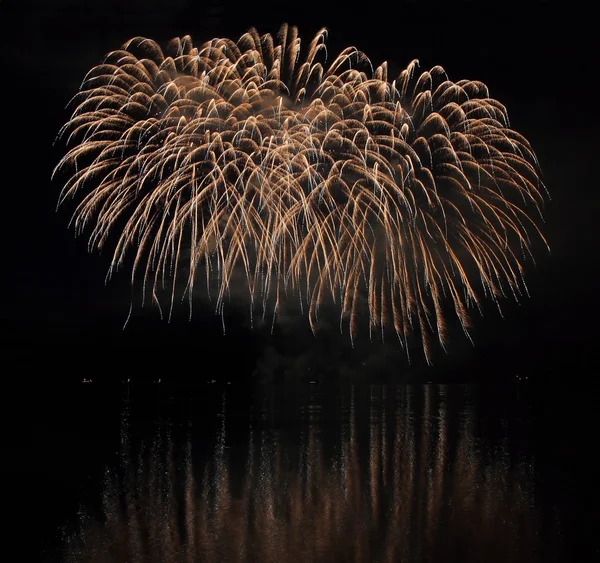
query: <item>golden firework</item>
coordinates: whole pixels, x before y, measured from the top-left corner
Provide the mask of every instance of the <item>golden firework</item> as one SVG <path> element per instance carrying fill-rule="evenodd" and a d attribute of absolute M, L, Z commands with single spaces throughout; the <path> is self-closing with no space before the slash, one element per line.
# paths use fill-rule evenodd
<path fill-rule="evenodd" d="M 216 309 L 221 313 L 235 273 L 241 271 L 252 307 L 260 306 L 275 319 L 285 295 L 298 295 L 314 331 L 320 306 L 332 300 L 339 307 L 341 327 L 347 321 L 351 338 L 355 340 L 360 306 L 367 308 L 369 331 L 393 329 L 408 352 L 408 335 L 418 331 L 429 362 L 431 334 L 444 346 L 447 339 L 444 308 L 452 307 L 468 336 L 468 309 L 486 295 L 495 300 L 511 292 L 516 298 L 525 291 L 522 262 L 531 249 L 530 232 L 540 233 L 526 207 L 539 211 L 543 199 L 536 158 L 526 138 L 511 129 L 505 107 L 490 97 L 486 85 L 476 81 L 451 82 L 439 65 L 417 76 L 416 59 L 392 81 L 385 62 L 375 69 L 364 53 L 351 46 L 327 63 L 326 29 L 319 31 L 302 56 L 297 29 L 283 25 L 276 39 L 253 29 L 237 40 L 215 39 L 195 48 L 189 36 L 170 41 L 166 55 L 152 39 L 133 38 L 88 73 L 73 100 L 73 115 L 60 132 L 70 149 L 53 172 L 67 175 L 59 202 L 78 197 L 74 221 L 77 234 L 90 225 L 90 248 L 101 248 L 111 233 L 117 234 L 109 275 L 123 265 L 128 251 L 133 255 L 132 284 L 140 272 L 144 292 L 160 307 L 159 290 L 169 286 L 171 311 L 181 276 L 191 303 L 195 285 L 206 279 L 207 289 L 217 283 Z"/>

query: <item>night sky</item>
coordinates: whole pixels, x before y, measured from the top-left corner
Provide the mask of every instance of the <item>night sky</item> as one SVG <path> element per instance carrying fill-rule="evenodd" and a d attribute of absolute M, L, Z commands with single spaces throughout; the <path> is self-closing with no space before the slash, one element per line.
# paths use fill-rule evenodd
<path fill-rule="evenodd" d="M 2 352 L 15 376 L 47 376 L 58 367 L 62 378 L 128 373 L 133 377 L 185 376 L 204 380 L 219 376 L 248 378 L 258 366 L 265 374 L 282 365 L 290 373 L 349 373 L 375 374 L 382 379 L 402 376 L 444 380 L 513 378 L 518 374 L 541 380 L 566 381 L 590 378 L 597 344 L 597 303 L 598 185 L 597 62 L 593 57 L 597 36 L 590 13 L 577 2 L 557 4 L 545 1 L 362 2 L 360 10 L 342 2 L 221 3 L 180 0 L 4 0 L 0 2 L 3 136 L 2 304 L 0 311 Z M 399 71 L 416 57 L 424 70 L 440 63 L 452 80 L 475 79 L 487 83 L 492 96 L 507 106 L 512 127 L 526 136 L 537 153 L 552 201 L 546 204 L 544 231 L 552 251 L 536 248 L 537 265 L 528 264 L 526 278 L 531 295 L 518 306 L 505 301 L 503 320 L 491 302 L 485 303 L 485 318 L 474 315 L 474 347 L 460 334 L 453 337 L 448 355 L 437 355 L 435 368 L 426 368 L 419 357 L 408 368 L 395 342 L 384 346 L 363 341 L 353 350 L 337 336 L 335 324 L 314 338 L 305 323 L 284 324 L 271 337 L 267 331 L 250 330 L 243 314 L 231 313 L 224 337 L 220 321 L 209 309 L 197 311 L 189 324 L 185 307 L 171 325 L 161 322 L 152 306 L 135 313 L 126 331 L 121 330 L 129 308 L 130 290 L 126 274 L 104 285 L 110 255 L 88 254 L 85 236 L 76 239 L 67 226 L 73 206 L 55 211 L 60 185 L 50 181 L 51 171 L 64 151 L 64 145 L 52 146 L 55 135 L 71 114 L 64 108 L 88 70 L 131 37 L 142 34 L 162 42 L 189 33 L 197 44 L 216 36 L 237 38 L 251 27 L 275 34 L 283 21 L 299 27 L 300 36 L 309 40 L 323 25 L 329 29 L 328 50 L 333 55 L 349 44 L 363 50 L 376 65 L 385 59 Z"/>

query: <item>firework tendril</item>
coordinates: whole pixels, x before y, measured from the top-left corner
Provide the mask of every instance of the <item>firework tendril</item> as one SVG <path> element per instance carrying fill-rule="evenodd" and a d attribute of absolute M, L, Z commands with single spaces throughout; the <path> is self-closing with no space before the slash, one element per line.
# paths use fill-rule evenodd
<path fill-rule="evenodd" d="M 59 133 L 69 149 L 54 170 L 65 178 L 58 205 L 74 197 L 78 202 L 72 219 L 77 234 L 90 227 L 89 247 L 100 249 L 110 239 L 113 251 L 109 277 L 132 255 L 132 284 L 140 278 L 144 294 L 161 308 L 159 294 L 168 290 L 171 312 L 176 294 L 192 301 L 195 286 L 204 282 L 221 313 L 236 272 L 241 270 L 251 305 L 276 318 L 285 295 L 296 294 L 314 331 L 323 303 L 337 304 L 341 327 L 347 327 L 354 343 L 361 307 L 368 311 L 368 332 L 393 330 L 407 351 L 410 334 L 419 335 L 427 361 L 431 360 L 431 338 L 446 346 L 448 313 L 456 314 L 468 337 L 470 307 L 480 308 L 481 298 L 521 297 L 526 291 L 523 263 L 531 254 L 531 234 L 542 237 L 530 210 L 540 217 L 545 192 L 534 151 L 523 136 L 510 128 L 506 108 L 490 96 L 484 83 L 468 80 L 451 82 L 440 65 L 418 75 L 416 59 L 394 79 L 388 78 L 387 62 L 375 68 L 365 54 L 350 46 L 328 63 L 325 28 L 314 37 L 303 56 L 297 29 L 283 25 L 277 37 L 251 30 L 238 40 L 214 39 L 197 48 L 189 36 L 171 40 L 165 53 L 154 40 L 134 37 L 87 74 L 72 102 L 73 115 Z"/>

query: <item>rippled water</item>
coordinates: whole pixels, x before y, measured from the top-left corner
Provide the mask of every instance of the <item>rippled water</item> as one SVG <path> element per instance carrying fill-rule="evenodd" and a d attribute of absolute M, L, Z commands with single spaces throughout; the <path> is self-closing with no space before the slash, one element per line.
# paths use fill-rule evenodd
<path fill-rule="evenodd" d="M 236 392 L 232 388 L 204 390 L 164 397 L 160 392 L 137 398 L 132 391 L 119 406 L 118 441 L 84 491 L 79 512 L 63 525 L 59 560 L 74 562 L 187 562 L 386 561 L 541 562 L 562 560 L 564 537 L 560 508 L 541 484 L 535 449 L 531 446 L 527 405 L 515 400 L 493 405 L 468 387 L 430 386 L 366 386 L 324 389 L 319 386 L 257 389 L 254 394 Z"/>

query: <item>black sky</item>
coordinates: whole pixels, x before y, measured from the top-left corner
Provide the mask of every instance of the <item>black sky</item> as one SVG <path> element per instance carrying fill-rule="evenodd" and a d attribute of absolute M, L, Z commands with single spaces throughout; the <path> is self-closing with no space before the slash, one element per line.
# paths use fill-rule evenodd
<path fill-rule="evenodd" d="M 248 372 L 270 355 L 286 353 L 297 366 L 336 364 L 326 351 L 335 344 L 281 331 L 274 340 L 248 330 L 244 319 L 230 319 L 226 338 L 219 332 L 220 322 L 207 312 L 189 324 L 180 320 L 169 326 L 158 321 L 154 310 L 136 316 L 127 332 L 120 330 L 128 312 L 129 292 L 126 276 L 103 285 L 110 257 L 87 253 L 85 237 L 76 240 L 66 227 L 70 209 L 54 212 L 60 185 L 50 183 L 50 174 L 64 147 L 51 145 L 58 129 L 70 116 L 64 108 L 88 69 L 132 36 L 143 35 L 162 41 L 189 33 L 197 44 L 216 36 L 238 37 L 250 27 L 275 34 L 282 21 L 299 26 L 301 36 L 309 38 L 321 27 L 328 26 L 330 54 L 354 44 L 376 63 L 387 60 L 399 70 L 416 57 L 424 69 L 440 63 L 453 80 L 467 78 L 485 81 L 494 97 L 507 105 L 512 126 L 529 139 L 537 153 L 552 200 L 546 207 L 544 230 L 553 252 L 537 251 L 537 267 L 530 266 L 526 275 L 531 295 L 518 306 L 506 304 L 504 321 L 489 305 L 484 319 L 475 319 L 475 349 L 460 337 L 426 378 L 449 377 L 460 380 L 461 374 L 529 374 L 537 378 L 566 381 L 591 375 L 597 338 L 598 152 L 597 85 L 597 34 L 590 9 L 577 2 L 557 4 L 547 1 L 360 2 L 355 9 L 350 2 L 259 2 L 233 3 L 178 0 L 0 0 L 2 82 L 3 147 L 2 293 L 0 346 L 17 373 L 39 372 L 37 365 L 60 366 L 64 373 L 80 375 L 98 368 L 116 373 L 128 365 L 135 374 L 174 373 L 184 369 L 208 379 L 210 358 L 220 358 L 222 372 L 239 365 Z M 353 363 L 375 362 L 380 372 L 403 373 L 393 349 L 365 346 L 351 353 Z"/>

